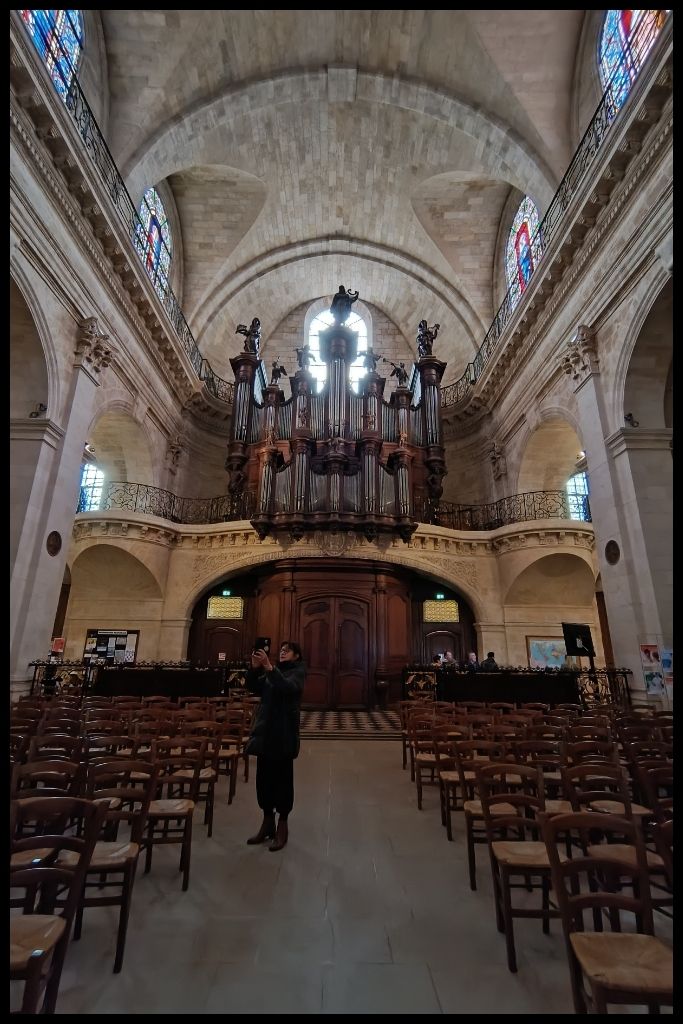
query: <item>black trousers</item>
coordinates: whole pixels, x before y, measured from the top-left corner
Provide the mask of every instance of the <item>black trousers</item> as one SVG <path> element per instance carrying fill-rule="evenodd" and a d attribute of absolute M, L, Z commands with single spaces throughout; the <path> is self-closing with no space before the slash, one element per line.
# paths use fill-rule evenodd
<path fill-rule="evenodd" d="M 294 800 L 293 765 L 293 758 L 289 757 L 277 758 L 271 758 L 264 755 L 257 756 L 256 787 L 258 804 L 265 814 L 272 814 L 274 809 L 281 815 L 285 817 L 291 812 Z"/>

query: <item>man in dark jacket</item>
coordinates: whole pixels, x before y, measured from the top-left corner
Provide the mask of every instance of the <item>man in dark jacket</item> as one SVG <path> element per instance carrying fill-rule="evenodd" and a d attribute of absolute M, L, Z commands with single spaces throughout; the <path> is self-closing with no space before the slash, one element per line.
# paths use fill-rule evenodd
<path fill-rule="evenodd" d="M 263 813 L 263 821 L 258 832 L 246 841 L 250 844 L 257 844 L 271 838 L 270 850 L 274 852 L 283 849 L 288 839 L 288 817 L 293 805 L 293 761 L 299 753 L 299 713 L 306 672 L 300 646 L 291 640 L 281 643 L 278 665 L 273 666 L 265 650 L 255 650 L 252 654 L 252 669 L 247 673 L 246 685 L 251 692 L 261 697 L 261 703 L 255 715 L 246 751 L 257 756 L 256 786 L 258 803 Z M 276 829 L 275 823 L 275 810 L 280 815 Z"/>

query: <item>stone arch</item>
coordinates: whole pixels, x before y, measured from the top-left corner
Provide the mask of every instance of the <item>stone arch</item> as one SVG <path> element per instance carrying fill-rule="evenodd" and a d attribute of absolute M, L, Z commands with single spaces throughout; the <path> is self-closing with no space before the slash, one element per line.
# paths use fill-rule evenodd
<path fill-rule="evenodd" d="M 260 288 L 258 299 L 246 304 L 259 308 L 262 324 L 268 319 L 263 300 L 265 285 L 273 296 L 273 308 L 278 308 L 277 324 L 282 320 L 282 309 L 293 310 L 310 296 L 312 281 L 321 295 L 336 290 L 334 283 L 337 279 L 359 280 L 372 274 L 377 278 L 374 303 L 379 309 L 392 308 L 390 317 L 405 337 L 412 336 L 417 327 L 414 308 L 427 308 L 442 327 L 437 344 L 438 357 L 450 363 L 447 373 L 457 379 L 466 364 L 478 350 L 485 329 L 468 302 L 449 281 L 415 258 L 388 247 L 369 243 L 357 243 L 350 252 L 347 239 L 337 238 L 298 243 L 267 253 L 239 269 L 215 289 L 205 305 L 203 321 L 197 332 L 198 344 L 219 374 L 222 363 L 227 369 L 227 356 L 224 352 L 226 332 L 230 335 L 251 288 Z M 299 267 L 303 268 L 300 280 L 295 280 L 300 293 L 295 293 L 293 280 Z M 218 356 L 218 337 L 221 348 Z"/>
<path fill-rule="evenodd" d="M 415 113 L 465 134 L 477 140 L 485 164 L 500 177 L 501 168 L 505 170 L 511 183 L 530 192 L 542 212 L 550 202 L 556 187 L 553 173 L 516 131 L 475 105 L 433 86 L 379 73 L 358 72 L 355 103 L 386 105 Z M 228 86 L 223 92 L 177 119 L 163 124 L 120 168 L 132 194 L 141 187 L 143 180 L 161 180 L 193 163 L 207 162 L 200 157 L 203 138 L 223 123 L 233 121 L 247 110 L 251 113 L 274 104 L 299 104 L 328 95 L 328 69 L 315 72 L 284 72 L 240 87 Z"/>
<path fill-rule="evenodd" d="M 564 490 L 567 481 L 576 471 L 576 466 L 582 446 L 578 428 L 565 410 L 545 409 L 539 414 L 539 424 L 528 434 L 521 451 L 515 489 L 515 493 L 549 490 Z"/>
<path fill-rule="evenodd" d="M 660 428 L 666 426 L 667 413 L 665 396 L 671 388 L 671 371 L 673 352 L 673 281 L 668 275 L 659 288 L 645 293 L 636 310 L 622 349 L 615 377 L 614 398 L 614 414 L 616 426 L 624 424 L 624 415 L 631 413 L 641 428 Z M 662 271 L 656 276 L 661 280 Z"/>
<path fill-rule="evenodd" d="M 12 265 L 10 275 L 10 418 L 26 418 L 40 401 L 47 407 L 43 416 L 58 420 L 60 397 L 58 362 L 48 325 L 48 321 L 42 310 L 36 294 L 26 276 L 18 266 Z M 22 356 L 19 347 L 22 340 L 29 346 L 29 351 Z"/>
<path fill-rule="evenodd" d="M 153 447 L 145 426 L 136 418 L 130 403 L 114 397 L 99 409 L 90 426 L 87 440 L 94 446 L 97 465 L 104 473 L 106 481 L 126 481 L 154 485 L 156 465 L 152 455 Z"/>
<path fill-rule="evenodd" d="M 519 664 L 524 662 L 523 636 L 554 636 L 561 638 L 561 621 L 585 621 L 591 626 L 596 640 L 601 639 L 595 600 L 595 574 L 590 564 L 576 553 L 558 552 L 537 557 L 515 573 L 506 591 L 504 601 L 505 620 L 513 640 L 514 658 Z"/>
<path fill-rule="evenodd" d="M 492 613 L 473 579 L 474 573 L 468 579 L 461 569 L 461 563 L 454 561 L 452 570 L 435 567 L 434 560 L 427 557 L 396 552 L 391 546 L 385 549 L 378 549 L 362 555 L 356 554 L 353 548 L 344 552 L 344 558 L 356 558 L 359 562 L 381 560 L 416 571 L 437 584 L 460 592 L 471 608 L 477 621 L 485 621 Z M 170 618 L 189 620 L 197 601 L 209 590 L 220 582 L 242 574 L 257 566 L 281 560 L 283 556 L 282 550 L 274 545 L 272 552 L 254 551 L 228 564 L 218 556 L 213 563 L 209 563 L 204 573 L 194 580 L 190 590 L 177 598 L 178 604 L 166 610 L 166 615 Z M 311 551 L 296 549 L 296 557 L 310 559 L 319 557 L 322 551 L 316 546 L 311 545 Z"/>
<path fill-rule="evenodd" d="M 157 658 L 164 602 L 162 585 L 156 575 L 142 559 L 139 551 L 131 552 L 123 546 L 95 541 L 77 553 L 71 566 L 71 586 L 65 628 L 67 658 L 81 658 L 87 628 L 126 628 L 132 626 L 140 629 L 140 641 L 137 654 L 140 659 Z"/>
<path fill-rule="evenodd" d="M 95 595 L 109 599 L 121 597 L 131 601 L 131 594 L 135 594 L 135 599 L 162 599 L 162 586 L 155 574 L 138 553 L 133 553 L 120 545 L 97 541 L 78 552 L 73 560 L 70 571 L 72 587 L 86 592 L 88 596 Z M 106 587 L 102 587 L 106 579 Z"/>

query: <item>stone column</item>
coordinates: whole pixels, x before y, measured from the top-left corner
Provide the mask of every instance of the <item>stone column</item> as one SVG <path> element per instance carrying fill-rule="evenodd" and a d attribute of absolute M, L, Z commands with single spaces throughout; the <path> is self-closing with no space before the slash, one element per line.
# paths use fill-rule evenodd
<path fill-rule="evenodd" d="M 72 374 L 64 407 L 68 412 L 68 419 L 63 427 L 45 420 L 38 427 L 17 425 L 12 434 L 12 450 L 20 449 L 19 464 L 24 465 L 24 446 L 31 448 L 35 469 L 17 538 L 17 551 L 11 578 L 10 631 L 10 680 L 20 682 L 31 678 L 30 661 L 48 655 L 50 642 L 80 490 L 80 473 L 84 446 L 93 417 L 102 373 L 114 357 L 107 335 L 100 333 L 96 317 L 90 317 L 79 323 Z"/>
<path fill-rule="evenodd" d="M 663 621 L 662 614 L 669 605 L 665 594 L 671 583 L 671 563 L 666 567 L 667 538 L 652 533 L 661 521 L 656 508 L 657 480 L 650 481 L 654 486 L 649 495 L 643 495 L 645 506 L 641 515 L 640 477 L 646 475 L 641 457 L 652 448 L 656 453 L 656 473 L 660 474 L 659 487 L 671 478 L 671 458 L 662 438 L 645 440 L 642 449 L 637 443 L 629 450 L 629 440 L 636 435 L 638 429 L 621 430 L 607 437 L 607 418 L 594 331 L 581 325 L 568 347 L 562 366 L 573 380 L 589 474 L 591 511 L 596 540 L 596 553 L 600 569 L 616 666 L 630 669 L 633 673 L 632 685 L 638 690 L 644 687 L 640 661 L 639 642 L 650 635 L 671 635 L 670 623 Z"/>

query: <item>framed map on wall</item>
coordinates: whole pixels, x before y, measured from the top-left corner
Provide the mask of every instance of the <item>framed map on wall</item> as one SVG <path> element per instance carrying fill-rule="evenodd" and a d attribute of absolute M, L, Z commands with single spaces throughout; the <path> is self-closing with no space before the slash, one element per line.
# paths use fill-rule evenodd
<path fill-rule="evenodd" d="M 563 637 L 540 637 L 526 636 L 526 640 L 529 666 L 533 668 L 556 668 L 567 667 L 568 660 Z"/>

